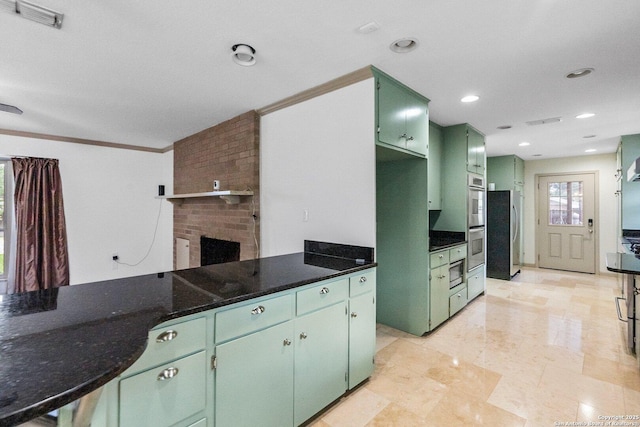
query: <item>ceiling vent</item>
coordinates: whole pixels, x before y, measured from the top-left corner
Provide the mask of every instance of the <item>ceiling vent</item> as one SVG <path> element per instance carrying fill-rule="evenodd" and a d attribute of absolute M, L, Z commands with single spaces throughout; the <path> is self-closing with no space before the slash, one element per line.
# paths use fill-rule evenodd
<path fill-rule="evenodd" d="M 16 114 L 20 115 L 24 112 L 22 110 L 14 106 L 0 103 L 0 111 Z"/>
<path fill-rule="evenodd" d="M 556 117 L 552 118 L 549 118 L 532 121 L 529 121 L 525 122 L 527 125 L 532 126 L 548 124 L 552 123 L 556 123 L 561 121 L 561 117 Z"/>
<path fill-rule="evenodd" d="M 25 18 L 57 29 L 61 28 L 64 15 L 63 14 L 25 0 L 0 0 L 0 10 L 16 13 Z"/>

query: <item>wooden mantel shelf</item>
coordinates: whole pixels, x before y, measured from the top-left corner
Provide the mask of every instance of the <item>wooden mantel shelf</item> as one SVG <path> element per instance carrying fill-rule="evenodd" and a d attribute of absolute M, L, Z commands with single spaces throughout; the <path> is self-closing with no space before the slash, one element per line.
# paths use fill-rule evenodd
<path fill-rule="evenodd" d="M 230 190 L 226 190 L 222 191 L 217 191 L 196 193 L 155 196 L 159 199 L 165 199 L 175 204 L 180 205 L 183 203 L 184 199 L 206 197 L 219 197 L 224 200 L 228 204 L 238 204 L 240 200 L 240 196 L 253 196 L 253 191 L 248 190 L 244 191 Z"/>

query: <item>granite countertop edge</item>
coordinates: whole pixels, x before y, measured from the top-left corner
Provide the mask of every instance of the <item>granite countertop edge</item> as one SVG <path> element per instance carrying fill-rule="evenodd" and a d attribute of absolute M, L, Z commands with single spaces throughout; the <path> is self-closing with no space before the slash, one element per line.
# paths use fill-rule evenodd
<path fill-rule="evenodd" d="M 128 342 L 131 349 L 125 357 L 118 358 L 116 363 L 102 369 L 95 370 L 93 375 L 58 394 L 45 397 L 29 405 L 4 412 L 2 406 L 11 406 L 2 402 L 6 396 L 0 395 L 0 425 L 14 425 L 28 421 L 74 401 L 106 384 L 130 367 L 142 354 L 146 349 L 149 331 L 161 323 L 258 298 L 300 287 L 313 283 L 351 274 L 377 266 L 376 262 L 368 261 L 363 264 L 337 270 L 329 268 L 324 273 L 314 274 L 310 277 L 300 280 L 293 280 L 283 284 L 229 298 L 221 299 L 204 304 L 200 304 L 174 311 L 159 308 L 149 311 L 143 319 L 138 322 L 135 336 Z M 110 327 L 111 319 L 102 320 L 102 327 Z M 7 342 L 12 341 L 14 337 L 7 339 L 0 339 L 0 348 Z M 76 285 L 69 288 L 82 289 L 83 285 Z M 231 264 L 241 265 L 245 260 Z M 0 368 L 0 378 L 2 378 L 2 372 Z M 269 258 L 264 258 L 260 260 L 269 260 Z"/>

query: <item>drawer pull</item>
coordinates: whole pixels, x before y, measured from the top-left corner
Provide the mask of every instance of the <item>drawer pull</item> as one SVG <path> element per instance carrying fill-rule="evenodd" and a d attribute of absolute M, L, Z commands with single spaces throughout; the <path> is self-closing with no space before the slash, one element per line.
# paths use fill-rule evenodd
<path fill-rule="evenodd" d="M 300 335 L 300 339 L 306 339 L 308 337 L 307 333 L 303 332 L 301 332 Z"/>
<path fill-rule="evenodd" d="M 292 344 L 291 340 L 287 339 L 284 339 L 283 344 L 285 346 L 290 346 Z"/>
<path fill-rule="evenodd" d="M 362 283 L 366 282 L 367 280 L 368 279 L 364 276 L 362 276 L 361 278 L 360 276 L 359 282 Z"/>
<path fill-rule="evenodd" d="M 359 315 L 355 312 L 352 312 L 351 315 L 352 318 L 355 318 Z"/>
<path fill-rule="evenodd" d="M 443 254 L 440 254 L 439 257 L 441 259 L 443 259 Z"/>
<path fill-rule="evenodd" d="M 165 369 L 157 376 L 157 380 L 159 381 L 163 381 L 168 380 L 176 376 L 179 372 L 178 368 L 172 367 L 168 367 L 170 368 Z"/>
<path fill-rule="evenodd" d="M 252 309 L 251 312 L 252 315 L 257 315 L 262 313 L 266 310 L 264 306 L 260 305 Z"/>
<path fill-rule="evenodd" d="M 330 289 L 326 287 L 322 287 L 319 293 L 322 295 L 327 294 L 330 292 Z"/>
<path fill-rule="evenodd" d="M 176 338 L 178 334 L 178 332 L 173 330 L 168 330 L 164 332 L 157 336 L 156 341 L 158 343 L 162 343 L 170 341 Z"/>
<path fill-rule="evenodd" d="M 458 298 L 461 298 L 461 294 L 459 292 L 457 295 Z"/>

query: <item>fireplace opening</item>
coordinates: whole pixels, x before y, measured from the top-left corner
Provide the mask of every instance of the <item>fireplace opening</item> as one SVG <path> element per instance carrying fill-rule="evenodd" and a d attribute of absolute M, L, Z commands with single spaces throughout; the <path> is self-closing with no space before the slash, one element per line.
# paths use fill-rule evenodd
<path fill-rule="evenodd" d="M 201 236 L 201 266 L 235 261 L 239 261 L 240 257 L 240 243 L 238 242 L 223 240 Z"/>

